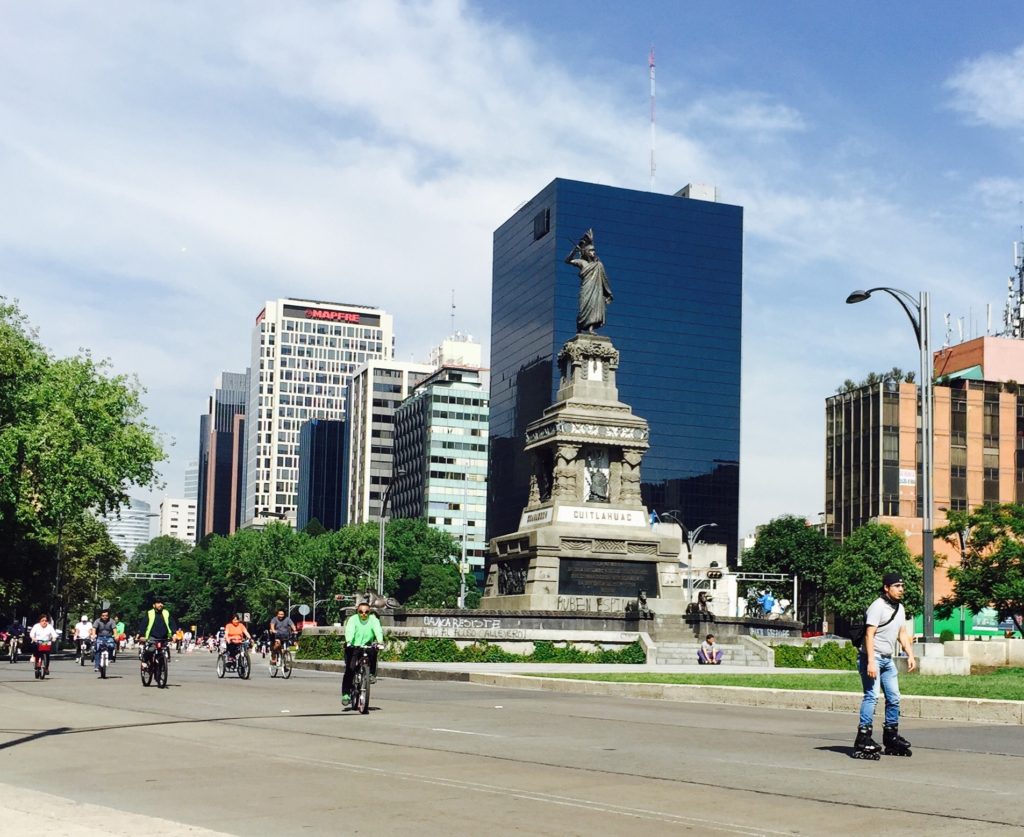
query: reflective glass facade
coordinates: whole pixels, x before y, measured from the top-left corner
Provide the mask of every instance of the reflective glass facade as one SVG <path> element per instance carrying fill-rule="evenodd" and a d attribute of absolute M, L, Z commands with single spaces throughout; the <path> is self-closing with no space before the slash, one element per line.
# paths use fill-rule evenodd
<path fill-rule="evenodd" d="M 701 539 L 726 545 L 730 559 L 735 558 L 738 534 L 742 273 L 742 208 L 726 204 L 556 179 L 496 230 L 493 241 L 490 450 L 487 521 L 489 538 L 515 531 L 528 496 L 528 460 L 523 454 L 525 428 L 552 402 L 558 383 L 557 353 L 575 332 L 579 282 L 577 270 L 563 261 L 584 231 L 593 228 L 597 252 L 606 267 L 614 296 L 602 334 L 609 336 L 621 354 L 618 382 L 620 399 L 649 422 L 651 446 L 641 466 L 643 502 L 657 512 L 672 511 L 689 527 L 715 522 L 701 533 Z"/>

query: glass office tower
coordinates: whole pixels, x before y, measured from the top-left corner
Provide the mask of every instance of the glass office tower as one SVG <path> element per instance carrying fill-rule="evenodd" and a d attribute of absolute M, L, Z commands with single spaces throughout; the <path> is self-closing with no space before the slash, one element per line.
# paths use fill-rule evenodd
<path fill-rule="evenodd" d="M 650 423 L 650 448 L 641 466 L 643 502 L 657 513 L 671 512 L 689 528 L 716 522 L 701 533 L 701 540 L 726 545 L 730 560 L 735 558 L 738 538 L 743 208 L 684 196 L 697 193 L 686 189 L 673 196 L 557 179 L 519 209 L 493 234 L 490 456 L 488 475 L 488 539 L 515 531 L 528 494 L 529 464 L 523 453 L 525 429 L 551 403 L 558 386 L 557 354 L 575 332 L 579 284 L 578 271 L 563 261 L 585 230 L 593 229 L 597 252 L 606 267 L 614 297 L 603 330 L 620 352 L 619 398 Z"/>

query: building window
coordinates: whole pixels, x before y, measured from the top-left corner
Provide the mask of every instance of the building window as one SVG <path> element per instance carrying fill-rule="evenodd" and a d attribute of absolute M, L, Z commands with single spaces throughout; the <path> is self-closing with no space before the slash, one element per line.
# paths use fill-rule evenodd
<path fill-rule="evenodd" d="M 540 239 L 546 235 L 550 230 L 550 208 L 545 208 L 535 215 L 533 221 L 533 237 L 535 241 Z"/>

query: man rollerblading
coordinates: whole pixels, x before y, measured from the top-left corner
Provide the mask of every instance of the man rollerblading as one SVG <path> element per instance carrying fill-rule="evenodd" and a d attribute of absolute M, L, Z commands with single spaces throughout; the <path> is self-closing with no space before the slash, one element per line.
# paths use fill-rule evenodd
<path fill-rule="evenodd" d="M 908 673 L 916 669 L 911 637 L 906 625 L 906 613 L 902 604 L 905 588 L 904 580 L 899 573 L 889 572 L 883 578 L 882 593 L 867 609 L 864 620 L 865 628 L 858 658 L 858 666 L 863 688 L 863 697 L 860 709 L 858 731 L 854 746 L 853 757 L 877 760 L 883 749 L 872 738 L 872 722 L 880 691 L 884 693 L 885 703 L 883 742 L 884 754 L 910 756 L 910 743 L 898 736 L 900 694 L 895 657 L 900 646 L 908 656 Z"/>
<path fill-rule="evenodd" d="M 853 757 L 855 758 L 869 760 L 880 760 L 881 748 L 872 738 L 873 728 L 871 724 L 859 726 L 857 736 L 855 741 Z"/>
<path fill-rule="evenodd" d="M 898 734 L 898 725 L 892 725 L 886 724 L 883 729 L 883 738 L 884 754 L 889 755 L 911 757 L 911 743 Z"/>

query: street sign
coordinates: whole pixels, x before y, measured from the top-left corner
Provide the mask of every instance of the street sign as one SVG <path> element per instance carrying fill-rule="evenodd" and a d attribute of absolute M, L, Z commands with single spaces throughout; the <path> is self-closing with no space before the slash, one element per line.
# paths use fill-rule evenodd
<path fill-rule="evenodd" d="M 310 606 L 305 604 L 301 604 L 298 608 L 299 613 L 303 616 L 305 616 L 309 614 L 311 610 Z"/>
<path fill-rule="evenodd" d="M 243 621 L 247 622 L 251 620 L 251 616 L 250 612 L 245 612 L 243 615 Z"/>

